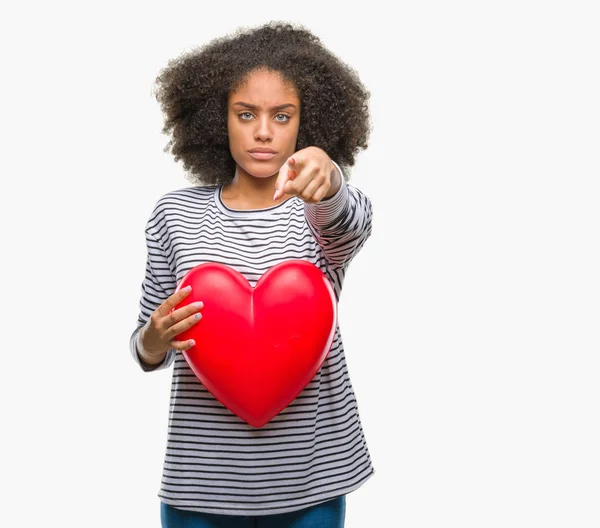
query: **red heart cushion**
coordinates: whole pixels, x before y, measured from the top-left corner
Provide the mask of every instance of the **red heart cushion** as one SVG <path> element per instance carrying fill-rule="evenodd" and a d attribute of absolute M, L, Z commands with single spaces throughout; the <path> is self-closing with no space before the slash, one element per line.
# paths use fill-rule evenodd
<path fill-rule="evenodd" d="M 190 367 L 202 384 L 228 409 L 254 427 L 262 427 L 293 401 L 317 373 L 328 354 L 334 337 L 337 320 L 337 304 L 333 288 L 321 270 L 310 262 L 302 260 L 288 260 L 275 265 L 262 275 L 253 289 L 242 273 L 228 266 L 217 263 L 205 263 L 192 268 L 178 284 L 176 291 L 188 285 L 192 285 L 192 292 L 171 311 L 197 301 L 203 301 L 202 318 L 190 328 L 173 339 L 183 341 L 194 339 L 196 344 L 182 353 Z"/>

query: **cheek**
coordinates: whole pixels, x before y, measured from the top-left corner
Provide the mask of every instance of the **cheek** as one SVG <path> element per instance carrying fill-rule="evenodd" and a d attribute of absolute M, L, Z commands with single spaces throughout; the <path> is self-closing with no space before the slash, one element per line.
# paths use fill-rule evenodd
<path fill-rule="evenodd" d="M 228 131 L 229 143 L 233 146 L 237 146 L 240 142 L 242 134 L 238 126 L 233 122 L 229 122 L 228 127 Z"/>
<path fill-rule="evenodd" d="M 298 125 L 294 127 L 289 127 L 286 131 L 286 138 L 287 142 L 293 145 L 296 143 L 299 130 L 299 129 Z"/>

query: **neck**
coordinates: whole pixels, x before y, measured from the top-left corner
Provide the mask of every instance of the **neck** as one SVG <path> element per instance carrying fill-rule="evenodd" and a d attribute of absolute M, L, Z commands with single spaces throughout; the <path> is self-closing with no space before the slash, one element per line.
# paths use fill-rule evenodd
<path fill-rule="evenodd" d="M 285 194 L 276 200 L 273 200 L 273 195 L 275 191 L 275 183 L 279 174 L 278 172 L 268 177 L 255 177 L 249 174 L 238 166 L 236 166 L 236 172 L 232 181 L 228 184 L 223 186 L 222 195 L 228 199 L 245 203 L 250 208 L 264 208 L 276 205 L 291 197 L 289 194 Z"/>

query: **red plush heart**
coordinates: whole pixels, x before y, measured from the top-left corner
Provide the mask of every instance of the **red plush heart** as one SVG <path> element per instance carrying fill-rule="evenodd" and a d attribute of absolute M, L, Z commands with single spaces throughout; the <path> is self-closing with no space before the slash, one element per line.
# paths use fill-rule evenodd
<path fill-rule="evenodd" d="M 337 320 L 337 304 L 333 288 L 321 270 L 310 262 L 302 260 L 288 260 L 275 265 L 262 275 L 253 289 L 242 273 L 228 266 L 217 263 L 205 263 L 192 268 L 178 284 L 176 292 L 190 284 L 193 291 L 171 311 L 197 301 L 203 301 L 202 319 L 173 339 L 183 341 L 194 339 L 196 344 L 182 353 L 190 367 L 202 384 L 228 409 L 254 427 L 261 427 L 291 403 L 313 378 L 328 355 L 334 337 Z"/>

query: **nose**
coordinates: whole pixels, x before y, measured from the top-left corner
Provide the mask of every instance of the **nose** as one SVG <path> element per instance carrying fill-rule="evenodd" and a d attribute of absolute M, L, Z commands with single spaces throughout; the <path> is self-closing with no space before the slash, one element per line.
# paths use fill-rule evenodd
<path fill-rule="evenodd" d="M 261 118 L 256 120 L 257 126 L 256 124 L 255 136 L 255 140 L 263 141 L 272 140 L 273 133 L 272 132 L 272 124 L 268 115 Z"/>

